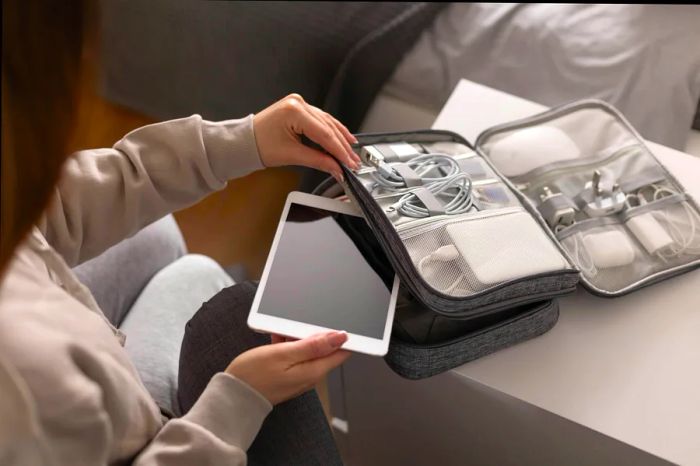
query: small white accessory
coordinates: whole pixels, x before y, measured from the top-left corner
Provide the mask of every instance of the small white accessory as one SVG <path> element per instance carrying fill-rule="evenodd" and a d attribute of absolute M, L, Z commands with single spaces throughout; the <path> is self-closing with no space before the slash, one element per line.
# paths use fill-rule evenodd
<path fill-rule="evenodd" d="M 625 266 L 631 264 L 635 258 L 635 252 L 628 236 L 621 231 L 617 230 L 610 230 L 583 235 L 582 243 L 590 259 L 592 267 L 597 270 Z"/>
<path fill-rule="evenodd" d="M 537 207 L 540 213 L 552 229 L 556 229 L 560 226 L 566 226 L 570 225 L 574 222 L 576 211 L 576 206 L 568 197 L 559 192 L 555 193 L 547 186 L 544 186 L 543 192 L 540 196 L 541 204 Z"/>
<path fill-rule="evenodd" d="M 643 214 L 635 216 L 626 221 L 626 225 L 632 233 L 643 246 L 649 254 L 654 255 L 660 251 L 667 249 L 675 243 L 667 232 L 655 218 L 652 212 L 648 212 Z"/>
<path fill-rule="evenodd" d="M 684 254 L 693 255 L 700 255 L 700 235 L 697 235 L 697 227 L 700 223 L 700 218 L 693 208 L 685 201 L 681 201 L 679 205 L 685 215 L 671 215 L 667 207 L 633 217 L 627 222 L 627 226 L 643 245 L 650 254 L 655 254 L 664 261 L 678 257 Z M 631 200 L 635 200 L 636 204 L 641 206 L 668 196 L 679 196 L 678 192 L 667 187 L 652 184 L 648 186 L 652 191 L 651 199 L 647 199 L 644 193 L 644 188 L 627 195 L 626 208 L 632 208 Z M 639 217 L 645 217 L 644 219 L 634 220 Z"/>
<path fill-rule="evenodd" d="M 494 142 L 488 149 L 488 155 L 501 173 L 508 177 L 512 177 L 522 175 L 536 168 L 552 163 L 579 158 L 580 150 L 571 138 L 559 128 L 548 126 L 535 126 L 528 128 L 520 129 Z"/>
<path fill-rule="evenodd" d="M 409 160 L 421 154 L 413 145 L 405 142 L 399 142 L 392 144 L 380 144 L 363 146 L 360 152 L 360 156 L 367 164 L 367 159 L 374 158 L 384 161 L 388 163 L 393 162 L 400 162 Z"/>
<path fill-rule="evenodd" d="M 597 217 L 606 216 L 623 210 L 626 206 L 627 196 L 621 190 L 619 185 L 614 181 L 614 174 L 609 170 L 603 169 L 593 171 L 593 178 L 585 185 L 584 190 L 579 196 L 585 201 L 584 212 L 591 217 Z"/>

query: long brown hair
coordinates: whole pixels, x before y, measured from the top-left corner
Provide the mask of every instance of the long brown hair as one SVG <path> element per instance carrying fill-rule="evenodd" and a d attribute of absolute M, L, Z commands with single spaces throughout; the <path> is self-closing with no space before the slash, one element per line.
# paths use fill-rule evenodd
<path fill-rule="evenodd" d="M 80 55 L 82 43 L 84 6 L 82 1 L 41 0 L 2 0 L 2 152 L 0 234 L 0 273 L 4 270 L 14 250 L 46 207 L 59 177 L 62 165 L 66 158 L 66 146 L 76 113 Z"/>

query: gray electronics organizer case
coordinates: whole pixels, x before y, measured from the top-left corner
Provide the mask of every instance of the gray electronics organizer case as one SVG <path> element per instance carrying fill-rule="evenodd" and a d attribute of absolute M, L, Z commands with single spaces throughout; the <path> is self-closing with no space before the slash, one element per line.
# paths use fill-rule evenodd
<path fill-rule="evenodd" d="M 700 266 L 700 214 L 696 203 L 647 148 L 643 140 L 618 111 L 600 100 L 584 100 L 561 106 L 534 116 L 490 128 L 478 136 L 474 148 L 457 133 L 435 130 L 358 135 L 357 151 L 366 163 L 356 173 L 345 168 L 345 192 L 361 209 L 403 285 L 387 362 L 399 374 L 413 379 L 431 376 L 494 351 L 546 332 L 557 322 L 558 310 L 555 298 L 574 291 L 580 279 L 589 292 L 608 297 L 618 296 Z M 426 193 L 415 180 L 439 175 L 411 160 L 427 153 L 451 156 L 470 178 L 473 207 L 466 212 L 449 215 L 440 210 L 448 201 Z M 377 161 L 361 150 L 367 145 L 411 185 L 398 193 L 385 189 L 377 182 Z M 432 211 L 428 218 L 410 218 L 397 211 L 397 198 L 414 190 L 414 201 Z M 315 192 L 334 197 L 330 183 Z"/>

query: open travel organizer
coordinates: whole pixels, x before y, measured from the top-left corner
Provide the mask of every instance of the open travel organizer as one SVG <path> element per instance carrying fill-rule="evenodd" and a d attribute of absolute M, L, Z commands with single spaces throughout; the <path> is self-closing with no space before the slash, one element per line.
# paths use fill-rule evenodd
<path fill-rule="evenodd" d="M 655 159 L 641 138 L 619 112 L 603 101 L 585 100 L 562 106 L 535 116 L 488 129 L 478 137 L 473 147 L 456 133 L 435 130 L 359 135 L 357 150 L 364 164 L 356 173 L 346 169 L 346 193 L 361 208 L 405 289 L 398 305 L 394 333 L 387 361 L 397 373 L 410 378 L 424 378 L 549 330 L 559 317 L 555 297 L 574 291 L 580 279 L 586 288 L 597 295 L 615 297 L 683 272 L 700 265 L 700 213 L 697 206 L 671 174 Z"/>

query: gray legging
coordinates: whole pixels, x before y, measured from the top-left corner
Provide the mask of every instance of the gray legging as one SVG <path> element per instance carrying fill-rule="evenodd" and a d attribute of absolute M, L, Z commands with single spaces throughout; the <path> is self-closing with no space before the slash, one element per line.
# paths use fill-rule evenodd
<path fill-rule="evenodd" d="M 199 396 L 212 376 L 226 367 L 232 359 L 245 350 L 269 343 L 269 336 L 253 332 L 247 327 L 246 319 L 256 291 L 256 284 L 248 281 L 224 289 L 204 304 L 186 325 L 180 358 L 178 399 L 181 410 L 186 413 Z M 342 462 L 316 392 L 311 390 L 296 398 L 276 406 L 264 422 L 258 435 L 248 451 L 248 465 L 340 465 Z"/>
<path fill-rule="evenodd" d="M 166 217 L 112 248 L 100 256 L 79 266 L 75 271 L 91 290 L 108 317 L 127 334 L 126 348 L 148 390 L 164 411 L 176 416 L 187 412 L 213 375 L 223 370 L 235 356 L 252 347 L 269 343 L 269 338 L 250 331 L 245 322 L 255 291 L 255 286 L 249 282 L 233 286 L 233 281 L 216 262 L 202 255 L 185 255 L 186 248 L 173 217 Z M 310 391 L 294 399 L 276 406 L 265 421 L 255 441 L 248 451 L 249 464 L 332 465 L 342 463 L 315 391 Z"/>

